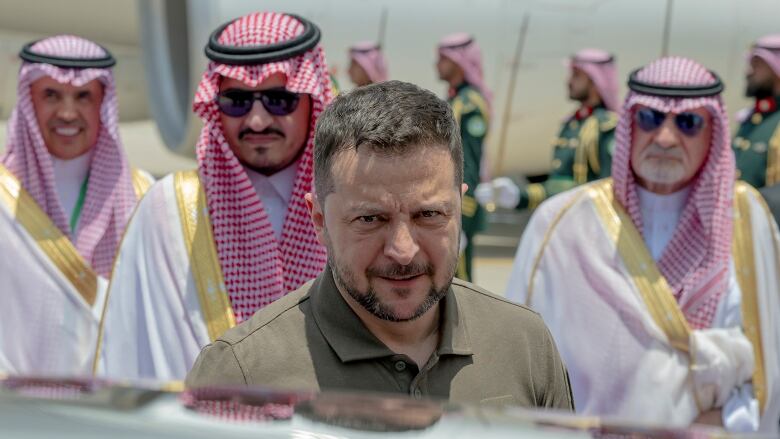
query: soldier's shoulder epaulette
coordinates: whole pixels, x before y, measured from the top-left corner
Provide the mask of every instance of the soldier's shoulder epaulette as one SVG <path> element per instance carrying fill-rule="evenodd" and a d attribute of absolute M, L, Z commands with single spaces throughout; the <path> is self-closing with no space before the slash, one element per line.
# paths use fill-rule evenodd
<path fill-rule="evenodd" d="M 618 121 L 618 115 L 614 112 L 604 109 L 596 109 L 594 113 L 599 121 L 599 130 L 602 132 L 606 132 L 614 130 L 616 128 Z"/>
<path fill-rule="evenodd" d="M 488 113 L 488 106 L 486 101 L 482 95 L 476 90 L 472 88 L 468 88 L 464 93 L 466 97 L 467 101 L 472 107 L 472 111 L 477 110 L 481 112 L 484 117 L 487 117 Z"/>

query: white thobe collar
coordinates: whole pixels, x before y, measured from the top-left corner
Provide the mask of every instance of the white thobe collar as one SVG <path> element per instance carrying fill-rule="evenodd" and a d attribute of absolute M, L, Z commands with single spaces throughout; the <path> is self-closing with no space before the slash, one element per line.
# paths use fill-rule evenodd
<path fill-rule="evenodd" d="M 72 159 L 66 160 L 51 156 L 54 178 L 55 187 L 61 206 L 66 214 L 66 218 L 70 218 L 78 200 L 81 188 L 90 171 L 93 153 L 93 148 L 86 153 Z"/>
<path fill-rule="evenodd" d="M 641 187 L 637 186 L 638 195 L 643 227 L 643 238 L 653 259 L 657 262 L 662 255 L 664 250 L 673 237 L 682 212 L 686 204 L 691 187 L 686 187 L 674 193 L 662 195 L 651 192 Z"/>
<path fill-rule="evenodd" d="M 276 238 L 280 240 L 288 205 L 291 198 L 297 172 L 298 164 L 297 161 L 284 169 L 269 176 L 264 175 L 245 166 L 243 166 L 250 180 L 264 207 L 266 213 L 273 228 Z"/>

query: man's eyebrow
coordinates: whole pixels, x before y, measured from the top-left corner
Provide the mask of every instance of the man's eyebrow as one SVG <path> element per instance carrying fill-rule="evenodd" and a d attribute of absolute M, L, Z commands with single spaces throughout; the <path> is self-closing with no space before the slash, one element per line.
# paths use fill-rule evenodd
<path fill-rule="evenodd" d="M 347 203 L 345 210 L 350 213 L 357 212 L 380 212 L 385 210 L 382 206 L 376 203 L 368 202 L 358 202 L 354 203 Z"/>

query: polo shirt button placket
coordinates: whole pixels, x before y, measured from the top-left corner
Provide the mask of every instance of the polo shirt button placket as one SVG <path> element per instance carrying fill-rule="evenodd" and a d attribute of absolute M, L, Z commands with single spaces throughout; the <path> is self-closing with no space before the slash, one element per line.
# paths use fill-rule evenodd
<path fill-rule="evenodd" d="M 406 370 L 406 364 L 403 360 L 399 360 L 395 362 L 394 367 L 397 372 L 402 372 Z"/>

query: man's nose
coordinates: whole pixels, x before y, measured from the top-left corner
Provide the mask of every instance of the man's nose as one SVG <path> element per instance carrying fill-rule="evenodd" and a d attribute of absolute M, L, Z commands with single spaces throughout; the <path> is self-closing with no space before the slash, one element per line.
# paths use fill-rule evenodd
<path fill-rule="evenodd" d="M 402 265 L 406 265 L 410 264 L 419 250 L 419 245 L 417 244 L 410 225 L 405 222 L 401 222 L 392 228 L 389 239 L 385 247 L 385 255 L 397 263 Z"/>
<path fill-rule="evenodd" d="M 67 98 L 62 100 L 57 110 L 56 114 L 58 118 L 66 122 L 70 122 L 74 121 L 78 118 L 78 114 L 75 103 L 72 99 Z"/>
<path fill-rule="evenodd" d="M 256 100 L 253 105 L 250 111 L 247 115 L 245 125 L 254 131 L 259 132 L 263 131 L 271 125 L 273 121 L 273 117 L 264 107 L 261 102 Z"/>
<path fill-rule="evenodd" d="M 664 148 L 670 148 L 679 145 L 680 141 L 678 131 L 674 123 L 674 115 L 669 114 L 661 126 L 654 140 L 657 145 Z"/>

